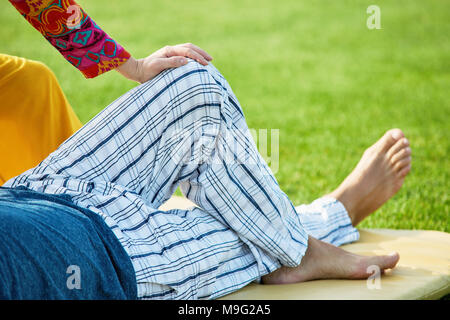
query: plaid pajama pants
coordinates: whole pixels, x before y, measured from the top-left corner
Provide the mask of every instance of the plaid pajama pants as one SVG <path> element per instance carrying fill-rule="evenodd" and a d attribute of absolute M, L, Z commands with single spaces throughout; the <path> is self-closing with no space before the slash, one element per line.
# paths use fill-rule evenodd
<path fill-rule="evenodd" d="M 53 194 L 69 194 L 75 204 L 99 214 L 112 230 L 130 257 L 136 274 L 138 297 L 144 299 L 213 299 L 232 292 L 284 265 L 298 266 L 307 248 L 308 235 L 336 245 L 357 240 L 359 236 L 342 204 L 333 198 L 320 198 L 309 204 L 295 208 L 286 195 L 279 187 L 270 169 L 259 154 L 250 134 L 241 108 L 228 83 L 213 65 L 203 66 L 191 60 L 186 66 L 164 71 L 152 80 L 133 89 L 113 102 L 79 130 L 37 166 L 8 181 L 4 186 L 11 187 L 24 186 L 32 190 Z M 198 206 L 187 210 L 174 210 L 162 211 L 157 209 L 171 196 L 178 186 L 186 196 Z"/>

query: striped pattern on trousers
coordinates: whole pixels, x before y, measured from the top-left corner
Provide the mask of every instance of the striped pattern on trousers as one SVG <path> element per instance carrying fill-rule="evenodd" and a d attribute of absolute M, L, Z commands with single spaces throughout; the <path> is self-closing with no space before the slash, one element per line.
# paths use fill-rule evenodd
<path fill-rule="evenodd" d="M 37 166 L 8 181 L 5 186 L 13 187 L 21 185 L 36 191 L 54 194 L 70 194 L 75 204 L 99 214 L 112 230 L 129 255 L 136 273 L 138 296 L 143 299 L 213 299 L 235 291 L 282 266 L 298 266 L 305 252 L 309 235 L 335 245 L 356 241 L 359 236 L 342 204 L 333 198 L 320 198 L 312 203 L 295 208 L 278 184 L 270 169 L 258 152 L 247 127 L 243 111 L 229 84 L 213 65 L 203 66 L 191 60 L 186 66 L 164 71 L 152 80 L 133 89 L 113 102 L 79 130 Z M 188 210 L 181 209 L 162 211 L 158 209 L 171 196 L 178 186 L 197 206 Z"/>

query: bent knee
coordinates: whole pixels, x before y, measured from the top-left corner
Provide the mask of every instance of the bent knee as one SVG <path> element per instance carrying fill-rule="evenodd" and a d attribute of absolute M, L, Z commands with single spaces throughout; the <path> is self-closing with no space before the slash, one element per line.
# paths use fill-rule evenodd
<path fill-rule="evenodd" d="M 144 94 L 151 102 L 148 107 L 155 112 L 160 112 L 161 108 L 167 116 L 165 120 L 169 122 L 178 121 L 184 121 L 187 125 L 206 118 L 214 118 L 219 120 L 220 116 L 220 109 L 223 99 L 223 89 L 212 76 L 208 68 L 194 61 L 189 59 L 189 62 L 183 66 L 166 70 L 158 76 L 149 82 Z"/>
<path fill-rule="evenodd" d="M 161 76 L 170 84 L 185 86 L 180 89 L 197 90 L 204 90 L 221 92 L 223 88 L 215 75 L 218 71 L 211 65 L 204 66 L 192 59 L 188 59 L 188 63 L 182 66 L 164 71 Z"/>

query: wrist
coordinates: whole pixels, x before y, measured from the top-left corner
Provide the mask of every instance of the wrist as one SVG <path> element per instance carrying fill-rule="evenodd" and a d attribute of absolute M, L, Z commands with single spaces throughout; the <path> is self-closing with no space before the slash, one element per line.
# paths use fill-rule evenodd
<path fill-rule="evenodd" d="M 142 82 L 140 80 L 140 74 L 139 61 L 130 56 L 130 57 L 127 61 L 116 68 L 117 71 L 121 74 L 128 79 L 138 82 Z"/>

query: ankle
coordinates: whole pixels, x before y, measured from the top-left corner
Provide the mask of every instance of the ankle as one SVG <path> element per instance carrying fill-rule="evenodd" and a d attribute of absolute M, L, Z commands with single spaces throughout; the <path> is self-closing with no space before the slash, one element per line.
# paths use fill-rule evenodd
<path fill-rule="evenodd" d="M 352 222 L 352 225 L 355 226 L 360 222 L 357 219 L 356 209 L 357 205 L 356 201 L 353 196 L 352 198 L 352 193 L 346 188 L 342 188 L 340 187 L 335 190 L 329 194 L 327 196 L 331 197 L 337 200 L 343 205 L 347 212 Z"/>

